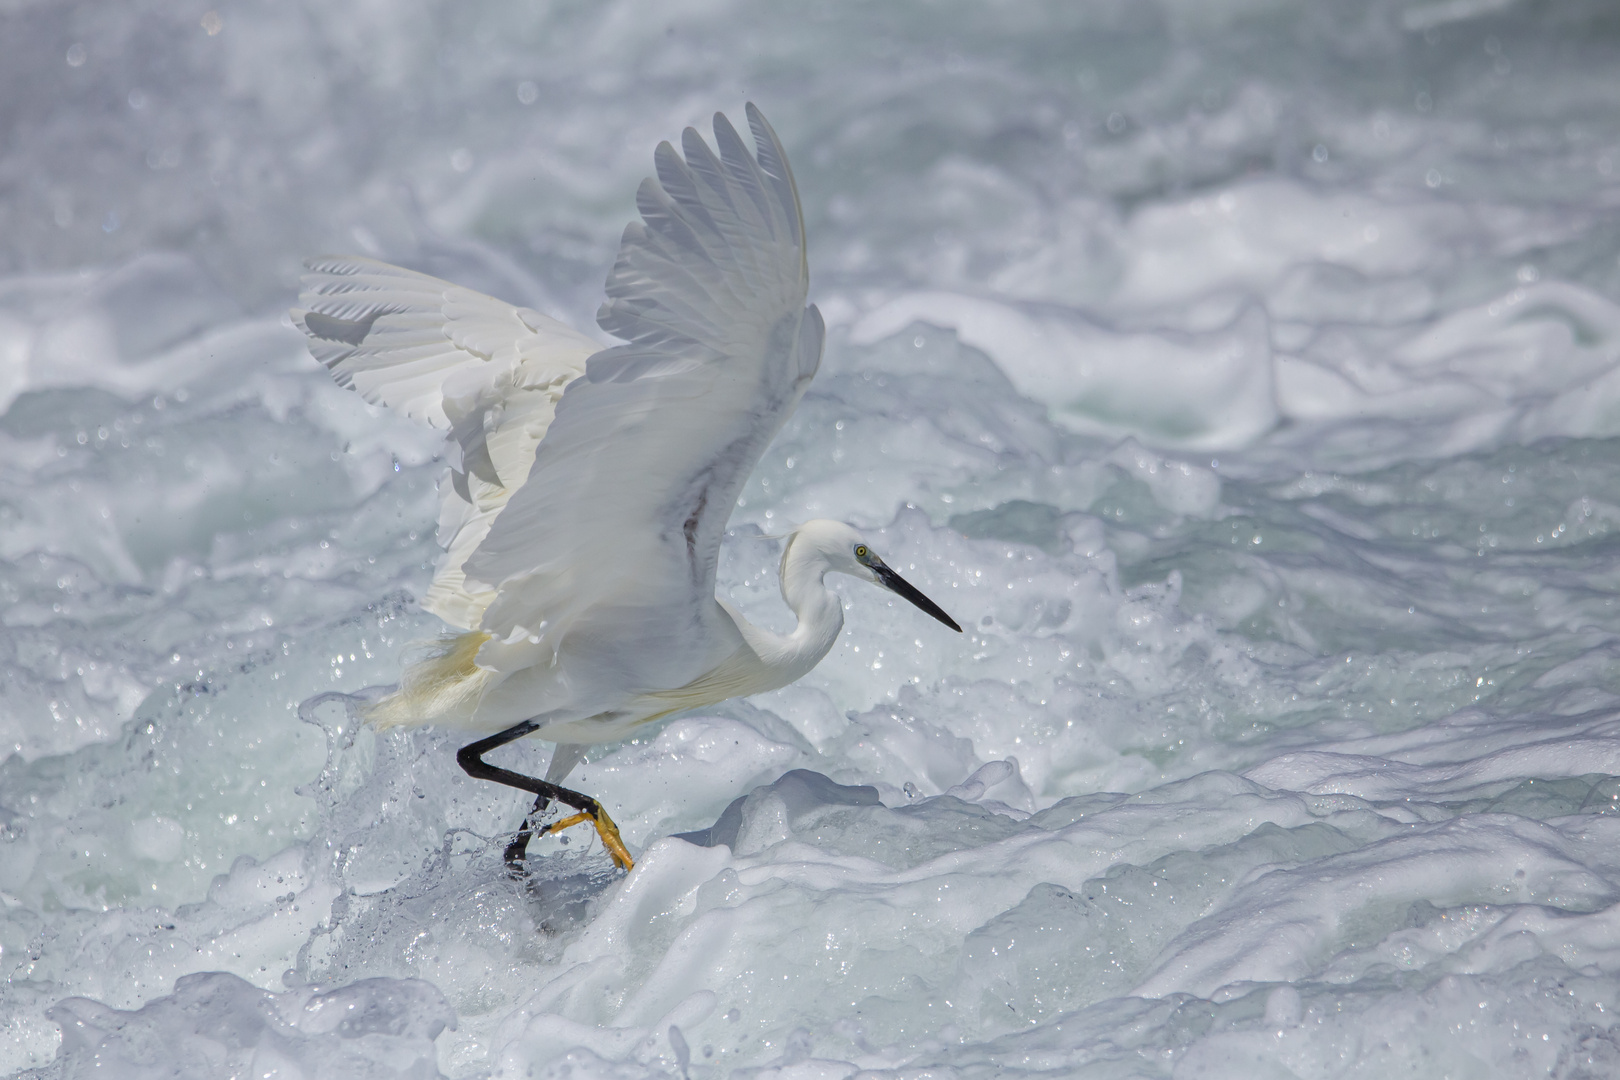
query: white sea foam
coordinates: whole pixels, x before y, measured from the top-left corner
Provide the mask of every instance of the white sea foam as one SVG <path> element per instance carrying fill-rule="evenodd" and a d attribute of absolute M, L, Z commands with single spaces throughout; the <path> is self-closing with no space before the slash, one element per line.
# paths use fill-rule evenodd
<path fill-rule="evenodd" d="M 0 1074 L 35 1076 L 837 1077 L 898 1075 L 1163 1077 L 1608 1076 L 1620 1072 L 1620 692 L 1614 531 L 1620 524 L 1620 80 L 1604 4 L 1507 3 L 996 5 L 761 4 L 427 7 L 309 4 L 199 11 L 153 0 L 81 19 L 68 7 L 22 3 L 0 12 L 0 274 Z M 449 733 L 366 730 L 351 707 L 442 628 L 414 606 L 432 565 L 437 439 L 333 386 L 283 319 L 302 256 L 355 249 L 453 278 L 585 325 L 655 141 L 752 97 L 774 119 L 802 187 L 829 351 L 814 387 L 745 490 L 721 564 L 722 588 L 751 619 L 783 628 L 773 534 L 807 516 L 845 517 L 967 629 L 959 638 L 876 590 L 846 588 L 847 629 L 831 657 L 799 684 L 598 749 L 572 779 L 611 807 L 639 861 L 624 878 L 586 834 L 534 841 L 531 881 L 512 881 L 500 857 L 525 800 L 460 773 Z M 545 747 L 516 745 L 507 760 L 541 770 Z"/>

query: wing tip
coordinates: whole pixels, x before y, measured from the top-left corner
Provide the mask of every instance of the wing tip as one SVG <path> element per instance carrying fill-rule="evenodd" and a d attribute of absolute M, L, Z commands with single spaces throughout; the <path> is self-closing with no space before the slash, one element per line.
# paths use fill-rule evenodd
<path fill-rule="evenodd" d="M 364 256 L 337 254 L 324 254 L 306 258 L 303 262 L 303 267 L 312 274 L 327 275 L 350 276 L 368 269 L 388 265 Z"/>
<path fill-rule="evenodd" d="M 803 215 L 795 179 L 784 148 L 776 132 L 759 108 L 752 102 L 746 102 L 745 111 L 756 145 L 756 158 L 761 169 L 773 181 L 788 217 L 790 227 L 794 230 L 793 240 L 803 249 L 804 243 Z"/>

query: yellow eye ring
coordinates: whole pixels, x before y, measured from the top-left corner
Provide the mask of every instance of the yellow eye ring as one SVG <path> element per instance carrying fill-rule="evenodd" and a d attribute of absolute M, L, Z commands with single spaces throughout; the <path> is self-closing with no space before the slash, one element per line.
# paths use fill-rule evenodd
<path fill-rule="evenodd" d="M 859 558 L 865 558 L 868 554 L 868 548 L 864 545 L 857 545 L 855 549 L 855 555 Z"/>

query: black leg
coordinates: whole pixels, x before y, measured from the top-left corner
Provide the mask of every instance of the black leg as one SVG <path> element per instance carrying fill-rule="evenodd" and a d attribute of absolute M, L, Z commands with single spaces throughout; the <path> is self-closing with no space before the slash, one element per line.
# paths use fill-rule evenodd
<path fill-rule="evenodd" d="M 537 796 L 533 807 L 526 816 L 520 829 L 504 851 L 504 858 L 510 869 L 516 872 L 521 869 L 520 864 L 525 858 L 527 846 L 532 838 L 534 826 L 550 803 L 548 797 L 542 794 Z"/>
<path fill-rule="evenodd" d="M 620 837 L 616 826 L 597 800 L 567 788 L 492 765 L 483 760 L 483 754 L 538 730 L 539 725 L 531 721 L 526 721 L 459 749 L 456 760 L 469 775 L 534 793 L 537 797 L 532 816 L 541 812 L 550 801 L 558 801 L 581 812 L 542 831 L 548 833 L 586 821 L 592 822 L 614 862 L 626 870 L 633 868 L 633 862 Z M 520 859 L 532 833 L 531 820 L 526 819 L 523 830 L 505 852 L 510 865 Z"/>

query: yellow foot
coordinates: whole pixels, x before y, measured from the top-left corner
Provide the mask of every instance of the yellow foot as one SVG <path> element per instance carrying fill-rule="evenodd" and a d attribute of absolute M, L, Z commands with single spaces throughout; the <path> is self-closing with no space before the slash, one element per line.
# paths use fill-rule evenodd
<path fill-rule="evenodd" d="M 599 809 L 595 814 L 581 812 L 558 821 L 542 830 L 541 835 L 549 835 L 588 821 L 594 825 L 604 846 L 616 864 L 627 872 L 633 869 L 633 861 L 621 838 L 616 825 L 604 810 Z"/>

